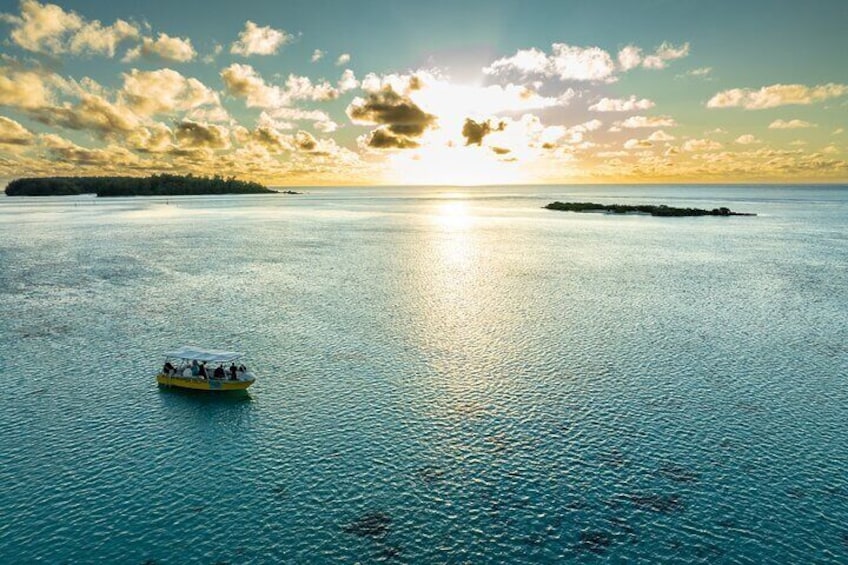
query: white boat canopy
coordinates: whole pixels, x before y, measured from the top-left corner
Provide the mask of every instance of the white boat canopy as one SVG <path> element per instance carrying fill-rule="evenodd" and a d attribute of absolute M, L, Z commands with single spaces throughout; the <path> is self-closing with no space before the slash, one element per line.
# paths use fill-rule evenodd
<path fill-rule="evenodd" d="M 235 360 L 243 356 L 243 353 L 237 352 L 213 350 L 203 349 L 191 346 L 184 346 L 177 350 L 164 353 L 166 357 L 187 360 L 193 360 L 209 362 L 223 362 Z"/>

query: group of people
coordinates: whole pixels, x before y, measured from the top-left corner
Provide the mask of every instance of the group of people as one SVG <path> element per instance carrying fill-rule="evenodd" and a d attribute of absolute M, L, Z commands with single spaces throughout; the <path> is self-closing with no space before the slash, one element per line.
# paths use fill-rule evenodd
<path fill-rule="evenodd" d="M 187 377 L 191 376 L 206 379 L 210 378 L 205 362 L 199 362 L 196 360 L 192 360 L 191 364 L 183 364 L 178 368 L 173 365 L 170 361 L 166 361 L 162 370 L 163 374 L 170 376 L 183 376 Z M 212 374 L 212 378 L 220 380 L 225 380 L 229 371 L 229 380 L 238 380 L 238 374 L 247 372 L 246 366 L 242 365 L 236 366 L 233 361 L 227 371 L 221 362 L 215 369 Z"/>

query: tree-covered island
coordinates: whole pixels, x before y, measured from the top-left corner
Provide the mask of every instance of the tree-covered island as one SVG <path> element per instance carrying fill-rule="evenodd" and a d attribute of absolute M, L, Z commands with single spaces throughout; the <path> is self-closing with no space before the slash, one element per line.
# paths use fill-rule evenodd
<path fill-rule="evenodd" d="M 219 176 L 207 177 L 190 175 L 155 174 L 148 177 L 103 176 L 95 177 L 56 177 L 22 178 L 11 181 L 6 187 L 5 192 L 8 196 L 58 196 L 94 194 L 99 197 L 151 196 L 238 194 L 276 193 L 277 192 L 255 182 L 238 180 L 233 177 L 226 178 Z"/>
<path fill-rule="evenodd" d="M 715 208 L 710 210 L 694 208 L 678 208 L 661 205 L 632 205 L 612 204 L 608 205 L 586 202 L 562 202 L 556 201 L 543 207 L 552 210 L 579 212 L 602 212 L 618 214 L 649 214 L 653 216 L 673 217 L 688 216 L 756 216 L 756 214 L 735 212 L 725 207 Z"/>

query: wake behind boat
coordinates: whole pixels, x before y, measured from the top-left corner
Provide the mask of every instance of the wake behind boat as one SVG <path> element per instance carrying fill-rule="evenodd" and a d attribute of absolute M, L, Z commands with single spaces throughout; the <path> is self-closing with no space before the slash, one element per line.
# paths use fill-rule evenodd
<path fill-rule="evenodd" d="M 245 365 L 236 362 L 244 355 L 239 352 L 208 350 L 190 346 L 184 346 L 177 350 L 165 353 L 165 363 L 157 376 L 157 381 L 160 386 L 213 391 L 245 390 L 255 382 L 255 376 Z"/>

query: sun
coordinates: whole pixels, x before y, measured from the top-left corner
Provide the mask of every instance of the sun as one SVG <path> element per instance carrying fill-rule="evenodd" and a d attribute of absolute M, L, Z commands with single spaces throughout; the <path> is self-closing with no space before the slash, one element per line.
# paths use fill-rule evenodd
<path fill-rule="evenodd" d="M 389 158 L 387 175 L 391 183 L 409 185 L 438 185 L 463 186 L 509 184 L 517 184 L 530 182 L 530 178 L 519 162 L 499 160 L 495 154 L 482 147 L 460 147 L 445 145 L 429 145 L 412 151 L 393 154 Z"/>

